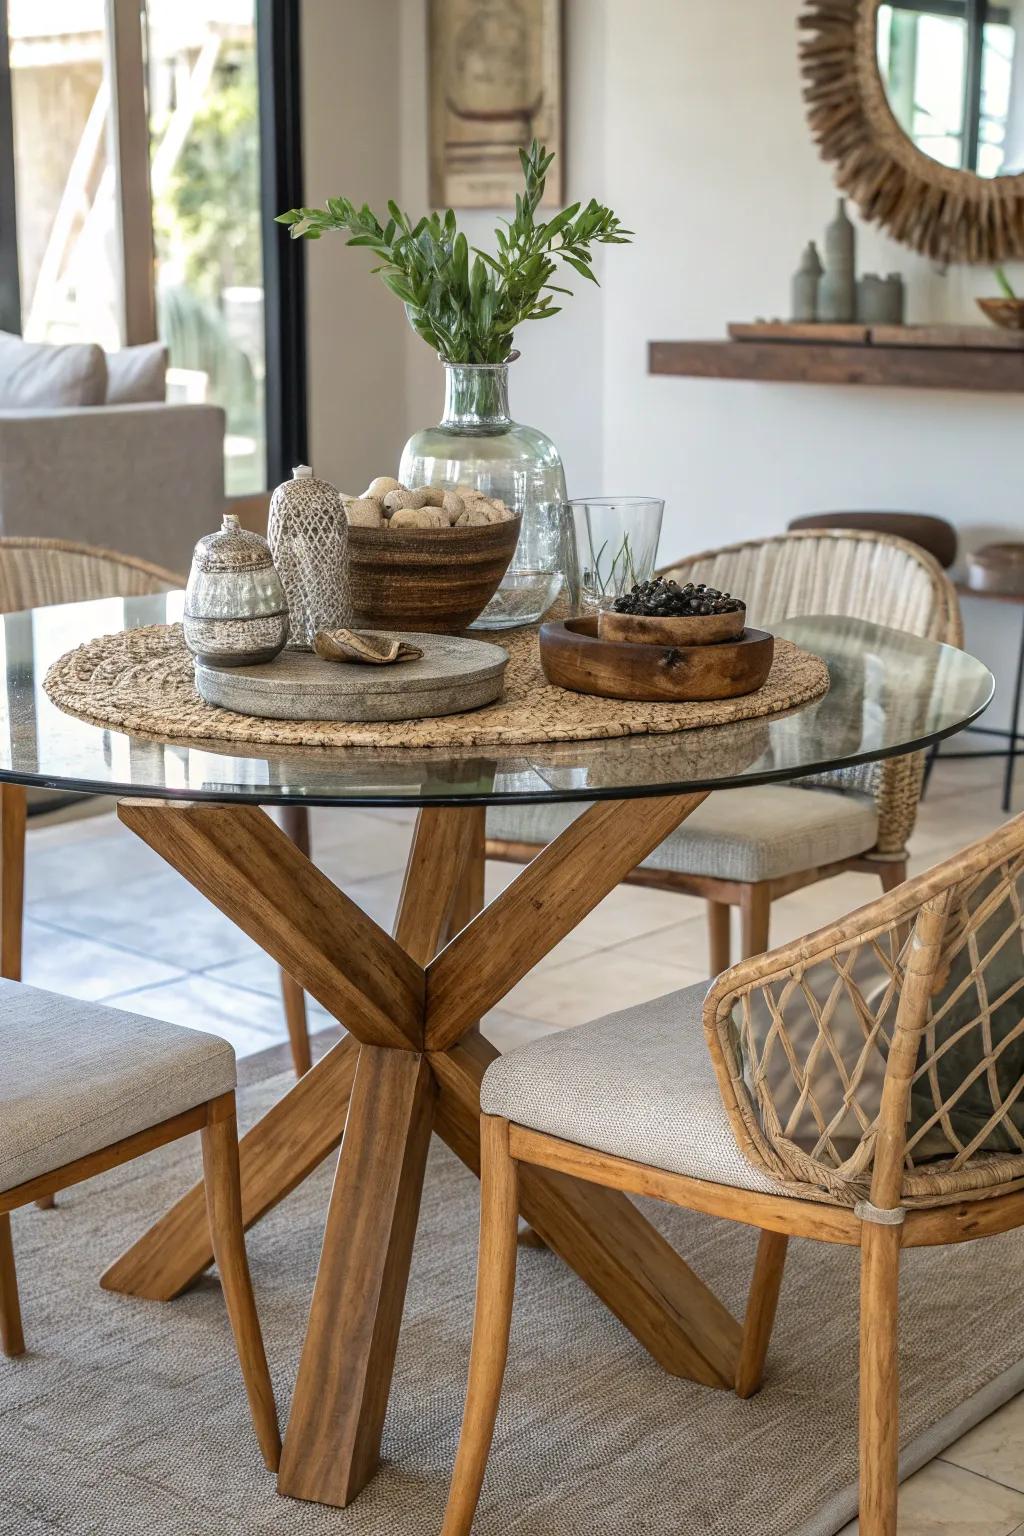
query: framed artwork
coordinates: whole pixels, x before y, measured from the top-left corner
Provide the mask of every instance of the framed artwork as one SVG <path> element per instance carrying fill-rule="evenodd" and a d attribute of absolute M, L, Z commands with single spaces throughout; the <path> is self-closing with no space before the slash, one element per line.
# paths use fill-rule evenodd
<path fill-rule="evenodd" d="M 544 205 L 562 204 L 563 91 L 562 86 L 562 0 L 429 0 L 429 119 L 430 197 L 433 207 L 510 209 L 523 182 L 518 152 L 536 138 L 558 153 L 547 179 Z"/>

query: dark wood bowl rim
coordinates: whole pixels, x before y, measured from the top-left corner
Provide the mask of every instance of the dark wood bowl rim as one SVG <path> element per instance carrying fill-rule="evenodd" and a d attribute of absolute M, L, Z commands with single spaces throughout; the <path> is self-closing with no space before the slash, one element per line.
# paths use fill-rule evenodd
<path fill-rule="evenodd" d="M 652 615 L 616 614 L 615 617 L 626 619 L 644 626 L 650 626 L 649 632 L 654 636 L 658 625 L 680 623 L 698 626 L 710 624 L 712 620 L 729 619 L 734 625 L 739 619 L 740 629 L 711 640 L 683 642 L 667 638 L 664 642 L 665 648 L 682 649 L 696 648 L 705 649 L 712 647 L 716 649 L 722 644 L 739 639 L 747 628 L 744 608 L 742 615 L 732 611 L 724 614 L 656 616 Z M 642 644 L 657 646 L 660 642 L 654 638 L 649 641 L 611 641 L 610 643 Z M 598 638 L 611 639 L 598 634 Z"/>
<path fill-rule="evenodd" d="M 542 646 L 546 640 L 556 640 L 561 635 L 570 635 L 582 649 L 600 648 L 610 654 L 619 653 L 627 654 L 641 652 L 650 657 L 660 653 L 694 653 L 706 657 L 711 649 L 717 654 L 722 654 L 732 648 L 774 640 L 770 632 L 747 627 L 734 639 L 723 641 L 710 648 L 706 645 L 661 645 L 639 642 L 609 641 L 598 638 L 596 617 L 585 616 L 580 618 L 547 622 L 541 625 L 539 637 Z"/>

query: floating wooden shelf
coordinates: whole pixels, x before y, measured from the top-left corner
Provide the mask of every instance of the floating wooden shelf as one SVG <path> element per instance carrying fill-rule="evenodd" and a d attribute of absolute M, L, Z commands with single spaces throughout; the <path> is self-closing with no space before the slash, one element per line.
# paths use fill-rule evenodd
<path fill-rule="evenodd" d="M 823 327 L 820 339 L 815 337 L 813 328 L 766 324 L 729 327 L 735 339 L 698 341 L 658 341 L 649 343 L 650 374 L 741 380 L 1007 392 L 1024 392 L 1024 334 L 972 327 Z"/>

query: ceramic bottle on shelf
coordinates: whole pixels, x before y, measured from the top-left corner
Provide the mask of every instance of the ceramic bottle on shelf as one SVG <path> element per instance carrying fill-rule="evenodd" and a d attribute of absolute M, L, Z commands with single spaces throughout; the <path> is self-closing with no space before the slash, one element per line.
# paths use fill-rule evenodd
<path fill-rule="evenodd" d="M 317 631 L 350 627 L 352 614 L 348 573 L 348 526 L 339 491 L 329 482 L 315 476 L 309 465 L 300 465 L 293 469 L 293 478 L 278 485 L 271 499 L 268 523 L 268 541 L 287 599 L 290 630 L 288 642 L 289 649 L 310 650 Z"/>
<path fill-rule="evenodd" d="M 825 231 L 825 246 L 824 272 L 819 291 L 819 321 L 837 323 L 853 322 L 856 316 L 856 289 L 855 228 L 846 213 L 844 198 L 839 198 L 835 217 Z"/>
<path fill-rule="evenodd" d="M 791 292 L 791 320 L 796 323 L 817 322 L 819 307 L 819 290 L 823 267 L 815 242 L 810 240 L 804 250 L 800 264 L 792 279 Z"/>

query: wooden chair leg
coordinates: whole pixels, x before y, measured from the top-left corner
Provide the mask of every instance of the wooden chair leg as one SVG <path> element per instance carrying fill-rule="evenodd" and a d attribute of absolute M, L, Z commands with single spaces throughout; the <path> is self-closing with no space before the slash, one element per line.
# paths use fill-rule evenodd
<path fill-rule="evenodd" d="M 878 870 L 883 892 L 888 893 L 904 883 L 908 879 L 907 861 L 905 859 L 895 862 L 879 862 Z"/>
<path fill-rule="evenodd" d="M 738 1396 L 745 1399 L 751 1396 L 761 1387 L 765 1361 L 771 1337 L 783 1275 L 788 1243 L 788 1235 L 762 1230 L 749 1293 L 737 1366 L 735 1389 Z"/>
<path fill-rule="evenodd" d="M 508 1151 L 508 1121 L 484 1115 L 481 1120 L 481 1217 L 476 1306 L 467 1395 L 458 1452 L 441 1536 L 468 1536 L 476 1509 L 492 1440 L 506 1363 L 515 1283 L 518 1200 L 517 1168 Z"/>
<path fill-rule="evenodd" d="M 24 786 L 4 783 L 0 788 L 0 975 L 7 979 L 20 980 L 22 969 L 22 946 L 26 820 L 26 795 Z"/>
<path fill-rule="evenodd" d="M 770 887 L 766 882 L 743 886 L 741 901 L 741 936 L 742 958 L 747 959 L 766 952 L 769 944 L 771 898 Z"/>
<path fill-rule="evenodd" d="M 281 993 L 294 1068 L 297 1077 L 303 1076 L 311 1067 L 311 1055 L 304 989 L 282 968 L 280 972 Z M 280 822 L 282 828 L 301 851 L 308 856 L 310 852 L 310 826 L 308 808 L 299 805 L 281 807 Z"/>
<path fill-rule="evenodd" d="M 860 1343 L 860 1536 L 896 1536 L 897 1526 L 899 1439 L 898 1400 L 898 1295 L 901 1228 L 864 1223 L 861 1257 Z"/>
<path fill-rule="evenodd" d="M 13 1357 L 23 1354 L 25 1348 L 9 1214 L 1 1214 L 0 1219 L 0 1346 L 6 1356 Z"/>
<path fill-rule="evenodd" d="M 0 785 L 0 977 L 18 981 L 22 975 L 25 853 L 26 841 L 26 793 L 23 785 L 9 784 Z M 52 1209 L 56 1198 L 50 1194 L 35 1202 L 40 1209 Z"/>
<path fill-rule="evenodd" d="M 731 965 L 731 909 L 727 903 L 711 900 L 707 900 L 707 909 L 709 944 L 710 970 L 711 976 L 718 976 Z"/>
<path fill-rule="evenodd" d="M 211 1103 L 209 1120 L 201 1132 L 206 1198 L 212 1245 L 248 1398 L 256 1434 L 266 1467 L 275 1472 L 279 1464 L 281 1443 L 275 1403 L 252 1288 L 243 1232 L 236 1120 L 233 1093 Z"/>

